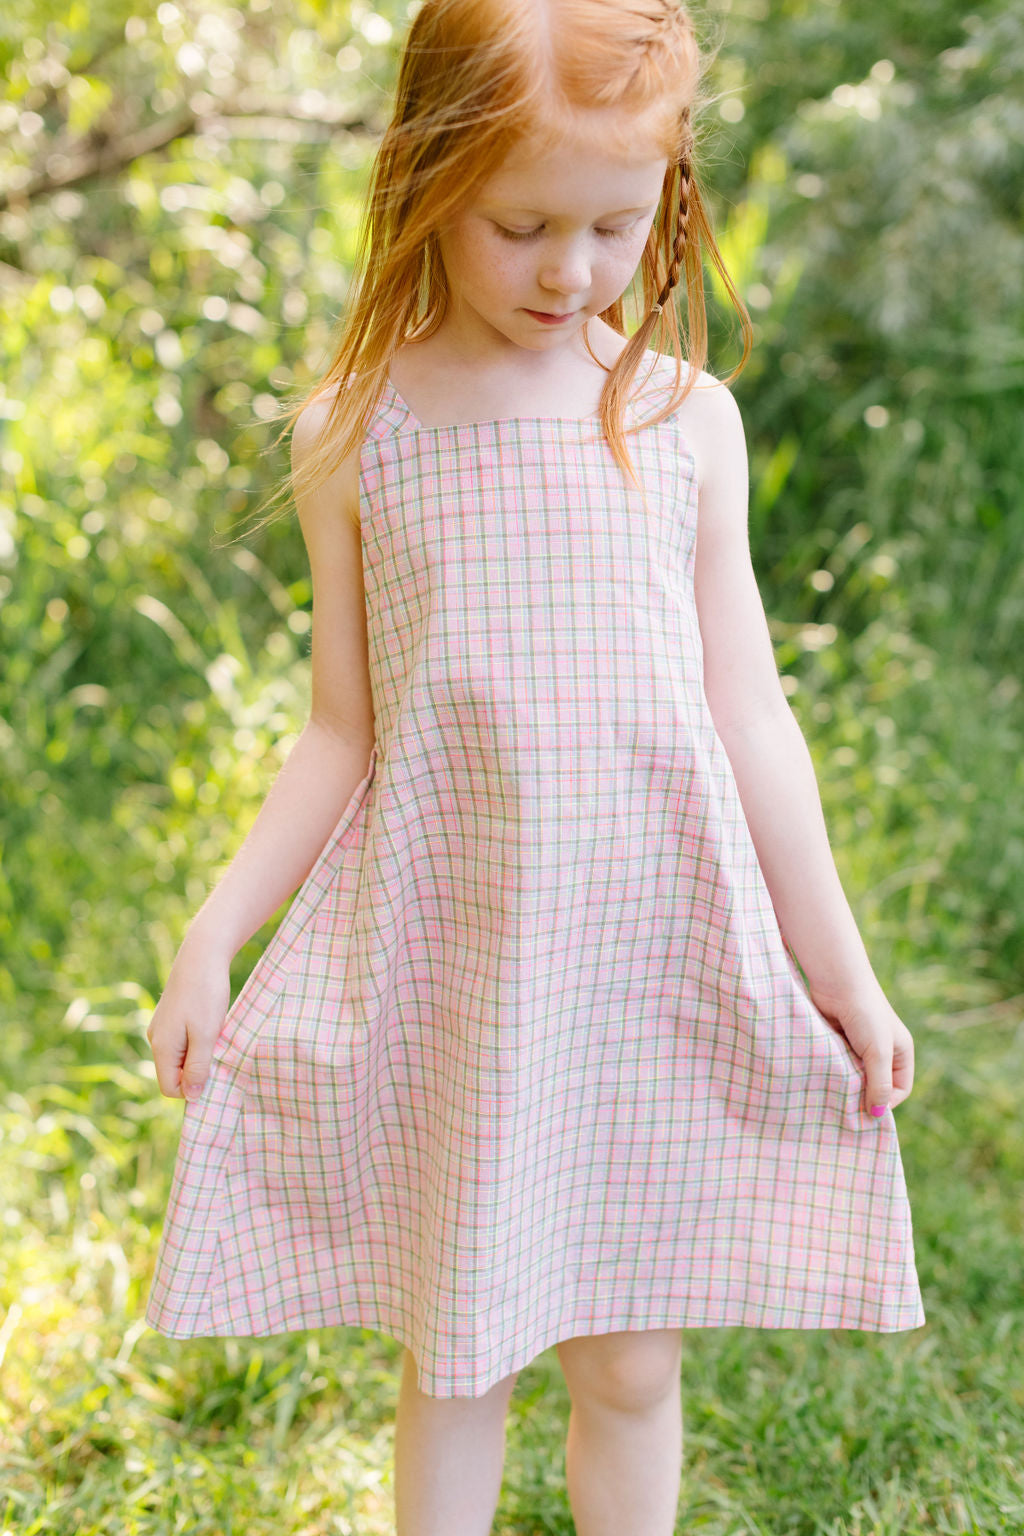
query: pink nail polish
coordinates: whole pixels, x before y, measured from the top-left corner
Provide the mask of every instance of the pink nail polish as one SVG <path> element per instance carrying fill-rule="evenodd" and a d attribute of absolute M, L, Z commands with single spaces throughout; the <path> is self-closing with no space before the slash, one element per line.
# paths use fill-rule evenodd
<path fill-rule="evenodd" d="M 872 1116 L 879 1117 L 885 1113 L 887 1106 L 882 1105 L 880 1106 L 872 1106 L 870 1112 Z"/>

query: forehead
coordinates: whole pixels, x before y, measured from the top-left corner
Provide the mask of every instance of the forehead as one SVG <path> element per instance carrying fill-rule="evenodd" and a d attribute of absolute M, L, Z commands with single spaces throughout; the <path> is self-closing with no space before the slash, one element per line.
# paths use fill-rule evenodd
<path fill-rule="evenodd" d="M 604 212 L 643 206 L 657 202 L 669 160 L 652 134 L 630 139 L 624 144 L 611 133 L 601 133 L 599 124 L 588 130 L 585 126 L 554 139 L 519 141 L 480 189 L 479 200 L 536 213 Z"/>

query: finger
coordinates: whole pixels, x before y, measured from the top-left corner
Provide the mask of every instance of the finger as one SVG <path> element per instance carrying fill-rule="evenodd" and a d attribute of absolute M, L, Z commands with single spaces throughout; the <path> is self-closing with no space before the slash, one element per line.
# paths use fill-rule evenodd
<path fill-rule="evenodd" d="M 893 1098 L 892 1054 L 884 1055 L 878 1048 L 869 1048 L 862 1059 L 865 1071 L 865 1083 L 864 1106 L 867 1113 L 876 1119 L 881 1119 L 889 1107 Z"/>
<path fill-rule="evenodd" d="M 178 1098 L 182 1097 L 178 1082 L 178 1072 L 171 1075 L 165 1072 L 163 1077 L 158 1069 L 157 1075 L 159 1087 L 162 1095 L 167 1097 Z"/>
<path fill-rule="evenodd" d="M 908 1096 L 912 1088 L 914 1079 L 914 1061 L 913 1046 L 902 1052 L 898 1046 L 893 1059 L 892 1077 L 895 1090 L 899 1090 L 902 1097 Z"/>
<path fill-rule="evenodd" d="M 211 1050 L 202 1050 L 196 1047 L 191 1047 L 181 1070 L 181 1087 L 184 1097 L 190 1101 L 198 1100 L 207 1079 L 212 1055 Z"/>
<path fill-rule="evenodd" d="M 180 1052 L 159 1044 L 151 1047 L 160 1090 L 163 1095 L 169 1097 L 181 1097 L 179 1082 L 182 1058 Z"/>

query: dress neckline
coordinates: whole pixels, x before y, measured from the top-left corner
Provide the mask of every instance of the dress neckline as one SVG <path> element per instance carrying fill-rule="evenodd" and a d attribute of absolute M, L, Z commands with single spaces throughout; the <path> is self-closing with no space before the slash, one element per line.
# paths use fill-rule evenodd
<path fill-rule="evenodd" d="M 386 388 L 395 404 L 403 411 L 414 429 L 429 432 L 441 432 L 456 431 L 470 427 L 494 427 L 520 423 L 535 424 L 543 422 L 554 422 L 576 425 L 600 422 L 600 414 L 596 413 L 582 417 L 558 415 L 521 415 L 478 419 L 470 422 L 450 423 L 431 425 L 421 422 L 405 399 L 398 390 L 388 373 L 386 380 Z"/>
<path fill-rule="evenodd" d="M 572 416 L 552 414 L 542 415 L 529 414 L 501 417 L 484 418 L 469 422 L 429 425 L 421 422 L 394 383 L 389 372 L 385 376 L 385 389 L 391 400 L 404 414 L 414 430 L 430 432 L 448 432 L 470 427 L 501 427 L 519 423 L 533 425 L 549 422 L 577 426 L 600 424 L 600 411 L 584 416 Z M 670 386 L 667 377 L 658 377 L 657 367 L 645 380 L 639 396 L 627 401 L 626 409 L 629 414 L 634 415 L 640 400 L 646 398 L 649 391 L 655 392 Z"/>

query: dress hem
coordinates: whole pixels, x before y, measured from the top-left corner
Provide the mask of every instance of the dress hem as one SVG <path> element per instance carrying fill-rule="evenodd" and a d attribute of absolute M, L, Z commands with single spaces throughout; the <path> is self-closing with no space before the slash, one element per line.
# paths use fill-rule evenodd
<path fill-rule="evenodd" d="M 775 1324 L 751 1319 L 751 1307 L 718 1308 L 698 1319 L 669 1311 L 656 1314 L 622 1313 L 612 1326 L 589 1327 L 585 1314 L 566 1321 L 538 1336 L 538 1340 L 512 1351 L 509 1359 L 490 1371 L 462 1372 L 457 1383 L 451 1371 L 423 1369 L 409 1333 L 382 1320 L 382 1315 L 368 1312 L 315 1322 L 256 1329 L 176 1329 L 174 1325 L 160 1326 L 147 1314 L 144 1320 L 159 1333 L 171 1339 L 207 1338 L 263 1338 L 330 1327 L 365 1329 L 383 1334 L 410 1351 L 416 1363 L 419 1389 L 424 1395 L 440 1398 L 482 1397 L 506 1376 L 522 1370 L 559 1342 L 572 1337 L 675 1328 L 686 1329 L 732 1327 L 761 1328 L 776 1332 L 786 1329 L 799 1332 L 840 1330 L 885 1334 L 911 1331 L 926 1325 L 927 1320 L 922 1306 L 913 1315 L 913 1320 L 866 1323 L 842 1318 L 841 1308 L 820 1314 L 816 1320 Z M 466 1391 L 446 1390 L 462 1383 L 474 1389 Z"/>

